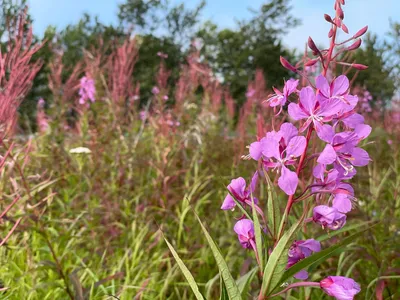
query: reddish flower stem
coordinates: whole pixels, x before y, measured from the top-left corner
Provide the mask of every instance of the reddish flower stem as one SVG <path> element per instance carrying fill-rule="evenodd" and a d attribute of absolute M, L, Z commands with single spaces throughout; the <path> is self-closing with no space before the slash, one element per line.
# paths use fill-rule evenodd
<path fill-rule="evenodd" d="M 313 130 L 313 126 L 311 125 L 308 129 L 306 139 L 306 145 L 305 149 L 300 158 L 300 160 L 298 166 L 296 170 L 296 175 L 297 173 L 298 177 L 302 169 L 306 156 L 309 143 L 310 140 L 312 135 Z M 289 196 L 285 210 L 284 216 L 285 216 L 284 222 L 280 232 L 279 233 L 277 241 L 279 241 L 283 234 L 292 205 L 293 207 L 294 201 L 294 194 Z"/>

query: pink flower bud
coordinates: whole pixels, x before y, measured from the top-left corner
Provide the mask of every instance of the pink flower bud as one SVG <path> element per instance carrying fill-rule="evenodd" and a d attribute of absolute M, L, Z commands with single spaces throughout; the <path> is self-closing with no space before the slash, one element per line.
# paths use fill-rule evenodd
<path fill-rule="evenodd" d="M 320 52 L 316 45 L 315 44 L 311 37 L 309 37 L 308 40 L 308 45 L 309 47 L 312 51 L 314 55 L 318 55 Z"/>
<path fill-rule="evenodd" d="M 362 41 L 361 39 L 357 39 L 352 45 L 347 48 L 348 51 L 350 51 L 358 49 L 361 45 Z"/>
<path fill-rule="evenodd" d="M 337 7 L 337 12 L 340 19 L 343 20 L 344 18 L 344 13 L 340 6 Z"/>
<path fill-rule="evenodd" d="M 312 59 L 306 62 L 305 65 L 307 67 L 309 67 L 314 65 L 319 61 L 318 57 L 317 59 Z"/>
<path fill-rule="evenodd" d="M 333 20 L 332 20 L 331 16 L 327 15 L 329 14 L 324 14 L 324 17 L 326 21 L 333 24 Z"/>
<path fill-rule="evenodd" d="M 287 61 L 284 57 L 280 56 L 280 61 L 283 67 L 291 71 L 296 72 L 297 72 L 297 69 Z"/>
<path fill-rule="evenodd" d="M 343 22 L 341 27 L 343 31 L 347 34 L 349 33 L 349 31 L 347 27 Z"/>
<path fill-rule="evenodd" d="M 361 64 L 352 64 L 351 66 L 356 69 L 359 70 L 364 70 L 368 69 L 368 66 Z"/>
<path fill-rule="evenodd" d="M 332 38 L 334 32 L 331 28 L 328 34 L 328 38 Z"/>
<path fill-rule="evenodd" d="M 355 39 L 360 37 L 366 33 L 368 29 L 368 26 L 366 26 L 364 27 L 357 32 L 353 37 Z"/>

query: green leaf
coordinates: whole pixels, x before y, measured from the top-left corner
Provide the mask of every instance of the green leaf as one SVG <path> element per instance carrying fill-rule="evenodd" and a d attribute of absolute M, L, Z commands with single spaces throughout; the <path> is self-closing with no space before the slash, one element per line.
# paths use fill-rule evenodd
<path fill-rule="evenodd" d="M 303 221 L 305 214 L 303 214 L 301 218 L 287 231 L 283 235 L 276 246 L 271 254 L 267 264 L 265 268 L 264 273 L 262 285 L 260 295 L 267 296 L 277 287 L 282 277 L 285 273 L 285 269 L 287 264 L 288 258 L 288 251 L 291 245 L 295 238 L 295 236 Z"/>
<path fill-rule="evenodd" d="M 197 300 L 204 300 L 204 298 L 200 292 L 196 282 L 193 276 L 190 272 L 189 270 L 180 258 L 178 254 L 173 247 L 168 241 L 164 236 L 164 239 L 167 245 L 175 259 L 183 274 L 190 286 Z"/>
<path fill-rule="evenodd" d="M 229 296 L 225 285 L 222 279 L 221 280 L 220 284 L 221 286 L 220 300 L 229 300 Z"/>
<path fill-rule="evenodd" d="M 272 183 L 268 175 L 264 169 L 264 173 L 267 183 L 268 199 L 267 204 L 268 218 L 269 228 L 275 240 L 276 236 L 277 238 L 278 232 L 278 225 L 280 222 L 280 212 L 278 203 L 278 199 L 274 188 Z"/>
<path fill-rule="evenodd" d="M 238 279 L 237 282 L 238 287 L 241 293 L 242 298 L 247 299 L 248 297 L 248 291 L 251 284 L 259 269 L 260 268 L 256 267 L 252 269 L 247 273 Z"/>
<path fill-rule="evenodd" d="M 321 263 L 330 257 L 339 249 L 351 243 L 364 232 L 374 225 L 371 226 L 352 235 L 344 239 L 338 243 L 328 248 L 314 254 L 300 261 L 286 271 L 283 275 L 279 282 L 278 286 L 282 284 L 301 270 L 307 268 L 311 266 L 315 266 Z"/>
<path fill-rule="evenodd" d="M 264 267 L 263 260 L 263 251 L 262 242 L 263 238 L 262 237 L 262 233 L 260 224 L 257 212 L 255 206 L 254 199 L 251 195 L 252 203 L 252 208 L 254 227 L 255 235 L 256 247 L 257 251 L 256 256 L 257 256 L 259 261 L 259 265 L 261 269 Z"/>
<path fill-rule="evenodd" d="M 196 214 L 197 219 L 200 224 L 204 234 L 211 249 L 214 257 L 216 260 L 221 276 L 226 288 L 230 300 L 242 299 L 237 285 L 230 272 L 226 263 L 217 246 L 210 235 L 207 230 L 202 223 L 200 219 Z"/>
<path fill-rule="evenodd" d="M 346 226 L 340 229 L 333 232 L 328 233 L 330 234 L 325 234 L 320 236 L 317 238 L 315 239 L 321 242 L 329 239 L 342 233 L 357 229 L 361 228 L 362 227 L 371 225 L 375 221 L 370 221 L 368 222 L 353 224 L 349 226 L 346 225 Z"/>

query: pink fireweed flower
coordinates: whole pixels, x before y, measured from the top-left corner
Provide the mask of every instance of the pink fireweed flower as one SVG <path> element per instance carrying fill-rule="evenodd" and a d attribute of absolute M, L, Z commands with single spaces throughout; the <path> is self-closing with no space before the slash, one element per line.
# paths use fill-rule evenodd
<path fill-rule="evenodd" d="M 275 94 L 271 95 L 266 101 L 269 102 L 270 107 L 275 107 L 279 105 L 282 106 L 286 103 L 288 98 L 292 93 L 296 92 L 299 81 L 300 80 L 298 80 L 291 79 L 286 82 L 285 83 L 284 88 L 282 93 L 278 89 L 274 88 Z"/>
<path fill-rule="evenodd" d="M 361 140 L 367 138 L 371 131 L 371 127 L 367 125 L 361 124 L 356 126 L 354 132 L 347 131 L 335 134 L 333 127 L 325 124 L 318 133 L 319 138 L 328 143 L 316 161 L 320 164 L 327 165 L 334 163 L 334 167 L 340 172 L 344 171 L 344 175 L 346 175 L 353 170 L 353 166 L 366 166 L 370 160 L 368 153 L 363 149 L 356 146 Z"/>
<path fill-rule="evenodd" d="M 325 100 L 338 100 L 342 102 L 347 105 L 355 106 L 358 101 L 358 97 L 349 94 L 349 82 L 348 78 L 344 75 L 339 76 L 335 79 L 329 84 L 328 80 L 322 75 L 319 75 L 316 79 L 316 86 L 319 91 L 319 97 L 322 101 Z"/>
<path fill-rule="evenodd" d="M 160 91 L 158 87 L 156 86 L 154 86 L 151 91 L 154 95 L 156 95 L 160 93 Z"/>
<path fill-rule="evenodd" d="M 310 256 L 313 252 L 317 252 L 321 251 L 321 247 L 320 242 L 313 239 L 306 240 L 300 240 L 293 243 L 289 249 L 288 254 L 288 262 L 286 268 L 287 269 L 291 267 L 298 262 L 303 259 Z M 308 274 L 306 270 L 302 270 L 293 276 L 297 279 L 304 280 L 308 278 Z"/>
<path fill-rule="evenodd" d="M 164 95 L 163 98 L 164 101 L 168 101 L 169 97 L 166 95 Z"/>
<path fill-rule="evenodd" d="M 79 104 L 85 104 L 87 100 L 90 100 L 92 103 L 95 102 L 95 93 L 96 93 L 94 80 L 85 76 L 80 79 L 80 85 L 79 94 L 80 98 L 79 100 Z"/>
<path fill-rule="evenodd" d="M 296 172 L 290 171 L 287 167 L 296 163 L 296 158 L 302 155 L 306 146 L 306 139 L 302 136 L 298 136 L 298 131 L 296 127 L 290 123 L 283 123 L 279 132 L 272 131 L 267 133 L 266 137 L 257 142 L 252 143 L 250 146 L 250 156 L 256 160 L 263 158 L 263 164 L 266 169 L 272 168 L 275 169 L 280 169 L 281 173 L 278 182 L 279 187 L 288 195 L 292 195 L 295 193 L 298 183 L 298 177 Z"/>
<path fill-rule="evenodd" d="M 238 236 L 238 238 L 243 248 L 249 248 L 247 249 L 255 248 L 255 242 L 254 225 L 252 221 L 247 219 L 243 219 L 241 220 L 240 220 L 235 224 L 234 229 L 235 232 Z"/>
<path fill-rule="evenodd" d="M 295 120 L 299 120 L 306 119 L 306 122 L 301 126 L 300 131 L 301 132 L 308 128 L 308 127 L 312 122 L 314 124 L 314 128 L 318 131 L 325 121 L 326 122 L 331 121 L 334 116 L 342 109 L 342 104 L 339 100 L 335 99 L 323 99 L 323 101 L 318 101 L 313 89 L 310 87 L 306 87 L 301 90 L 300 95 L 300 100 L 299 104 L 291 103 L 288 108 L 288 112 L 291 117 Z"/>
<path fill-rule="evenodd" d="M 222 210 L 232 210 L 237 205 L 231 195 L 232 194 L 236 200 L 241 202 L 242 204 L 246 204 L 252 203 L 251 195 L 254 193 L 258 180 L 258 172 L 255 172 L 253 176 L 250 184 L 246 190 L 246 182 L 244 178 L 240 177 L 232 180 L 230 184 L 227 187 L 230 193 L 228 193 L 221 207 Z M 253 197 L 254 203 L 257 204 L 259 200 Z"/>
<path fill-rule="evenodd" d="M 320 205 L 313 208 L 313 221 L 316 223 L 321 225 L 323 229 L 328 228 L 332 230 L 337 230 L 341 228 L 345 225 L 346 221 L 346 215 L 342 213 L 339 212 L 336 208 L 323 205 Z"/>
<path fill-rule="evenodd" d="M 345 177 L 341 174 L 337 170 L 333 169 L 327 172 L 325 171 L 325 167 L 322 165 L 317 165 L 313 171 L 313 175 L 317 178 L 313 185 L 311 189 L 313 193 L 328 193 L 332 194 L 333 198 L 332 202 L 332 206 L 342 213 L 346 213 L 352 210 L 352 200 L 356 198 L 354 198 L 354 190 L 351 185 L 341 181 L 349 178 Z"/>
<path fill-rule="evenodd" d="M 356 294 L 358 294 L 361 290 L 359 284 L 350 278 L 339 276 L 330 276 L 320 281 L 320 286 L 323 291 L 330 296 L 334 297 L 338 300 L 352 300 Z"/>

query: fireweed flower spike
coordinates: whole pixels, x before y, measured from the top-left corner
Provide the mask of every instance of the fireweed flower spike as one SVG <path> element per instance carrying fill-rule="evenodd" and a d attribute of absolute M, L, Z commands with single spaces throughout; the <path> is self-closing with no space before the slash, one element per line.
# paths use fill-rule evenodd
<path fill-rule="evenodd" d="M 302 136 L 298 136 L 298 131 L 296 127 L 290 123 L 284 123 L 278 132 L 273 131 L 267 133 L 266 137 L 257 142 L 250 144 L 250 155 L 253 159 L 258 160 L 262 157 L 263 159 L 263 166 L 267 169 L 275 169 L 281 172 L 278 182 L 279 187 L 288 195 L 292 195 L 295 193 L 298 183 L 298 177 L 296 173 L 288 169 L 287 166 L 295 165 L 297 157 L 301 156 L 305 149 L 306 145 L 306 139 Z"/>
<path fill-rule="evenodd" d="M 289 96 L 293 93 L 297 91 L 297 87 L 299 82 L 299 80 L 289 79 L 291 80 L 286 81 L 284 87 L 283 92 L 280 92 L 278 89 L 274 88 L 275 94 L 271 95 L 266 101 L 269 102 L 270 107 L 282 106 L 286 103 Z"/>
<path fill-rule="evenodd" d="M 85 76 L 81 78 L 80 83 L 79 96 L 80 96 L 79 100 L 79 104 L 83 105 L 86 104 L 86 101 L 90 100 L 92 103 L 95 102 L 95 93 L 96 93 L 94 80 Z"/>
<path fill-rule="evenodd" d="M 309 256 L 314 252 L 318 252 L 321 251 L 321 247 L 320 242 L 313 239 L 309 239 L 307 240 L 303 240 L 295 241 L 290 248 L 288 252 L 288 262 L 286 267 L 287 269 L 291 267 L 299 261 Z M 294 278 L 304 280 L 308 278 L 308 272 L 303 270 L 294 275 Z"/>
<path fill-rule="evenodd" d="M 235 208 L 236 204 L 234 200 L 231 195 L 231 194 L 235 197 L 237 201 L 239 201 L 244 204 L 252 204 L 251 194 L 254 193 L 258 180 L 258 172 L 255 172 L 253 176 L 250 185 L 246 190 L 246 182 L 244 178 L 240 177 L 231 181 L 231 182 L 227 187 L 230 193 L 228 193 L 221 207 L 222 210 L 231 210 Z M 254 203 L 257 204 L 258 200 L 253 196 Z"/>
<path fill-rule="evenodd" d="M 356 174 L 356 168 L 365 166 L 370 162 L 369 154 L 359 146 L 361 141 L 368 137 L 372 128 L 364 123 L 364 117 L 355 111 L 359 100 L 357 96 L 350 93 L 350 81 L 345 75 L 335 74 L 333 66 L 342 65 L 359 70 L 365 69 L 366 66 L 339 60 L 348 57 L 344 53 L 357 49 L 361 44 L 360 38 L 366 31 L 366 26 L 344 42 L 339 42 L 337 35 L 339 30 L 349 33 L 344 21 L 343 7 L 346 0 L 335 0 L 335 17 L 325 15 L 325 20 L 332 26 L 329 32 L 330 46 L 326 49 L 319 49 L 310 37 L 308 46 L 312 51 L 307 51 L 300 62 L 292 64 L 284 58 L 279 58 L 283 67 L 301 76 L 308 85 L 298 89 L 298 80 L 292 79 L 286 82 L 283 91 L 274 88 L 274 93 L 266 100 L 270 107 L 280 107 L 279 113 L 283 111 L 282 107 L 289 101 L 289 96 L 295 93 L 297 101 L 289 104 L 288 113 L 292 120 L 303 122 L 298 128 L 288 122 L 282 124 L 278 131 L 270 131 L 249 146 L 249 156 L 258 162 L 265 172 L 276 171 L 277 176 L 265 176 L 269 186 L 276 182 L 280 189 L 288 195 L 284 211 L 274 196 L 268 204 L 269 215 L 273 218 L 277 212 L 284 212 L 279 227 L 270 220 L 274 230 L 269 230 L 272 248 L 266 265 L 262 266 L 263 259 L 259 259 L 255 242 L 255 230 L 250 215 L 237 222 L 234 228 L 243 247 L 253 249 L 260 267 L 270 270 L 262 285 L 258 299 L 272 298 L 294 288 L 303 287 L 319 287 L 327 294 L 339 300 L 351 300 L 360 291 L 360 287 L 353 279 L 337 276 L 330 276 L 320 282 L 298 282 L 290 283 L 273 296 L 269 289 L 273 290 L 278 287 L 271 286 L 271 276 L 283 271 L 279 267 L 275 267 L 277 256 L 288 255 L 286 270 L 291 268 L 302 260 L 321 250 L 320 242 L 313 239 L 295 241 L 286 253 L 282 249 L 287 249 L 288 235 L 301 236 L 299 232 L 286 228 L 295 218 L 292 213 L 292 208 L 305 199 L 312 198 L 316 201 L 310 218 L 302 222 L 312 221 L 327 230 L 338 230 L 346 224 L 347 213 L 351 211 L 356 198 L 350 181 Z M 222 209 L 229 210 L 235 207 L 235 200 L 244 204 L 244 210 L 251 204 L 251 194 L 255 188 L 253 182 L 248 188 L 244 179 L 240 177 L 233 180 L 228 187 L 230 194 L 226 196 Z M 304 268 L 293 277 L 303 280 L 309 276 Z M 305 68 L 312 66 L 322 73 L 315 78 Z M 293 230 L 301 230 L 303 224 L 300 219 Z M 295 198 L 297 186 L 303 187 L 301 193 Z M 309 145 L 317 140 L 315 134 L 323 145 L 317 148 L 321 143 Z M 303 219 L 309 213 L 305 204 Z M 249 88 L 246 97 L 253 97 L 252 92 Z M 257 245 L 264 252 L 266 245 Z M 304 178 L 303 184 L 299 184 L 299 178 Z M 306 130 L 305 137 L 298 134 Z M 261 209 L 256 205 L 257 213 Z M 279 246 L 285 243 L 285 248 Z"/>
<path fill-rule="evenodd" d="M 361 291 L 359 284 L 354 281 L 353 279 L 345 277 L 339 276 L 329 276 L 321 281 L 320 284 L 321 289 L 327 294 L 334 297 L 338 300 L 351 300 L 355 298 L 353 297 Z"/>

